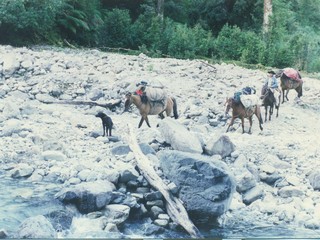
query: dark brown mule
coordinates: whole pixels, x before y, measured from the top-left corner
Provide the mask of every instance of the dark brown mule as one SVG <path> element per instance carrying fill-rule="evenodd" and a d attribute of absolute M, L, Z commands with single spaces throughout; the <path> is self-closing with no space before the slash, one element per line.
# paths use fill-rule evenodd
<path fill-rule="evenodd" d="M 231 107 L 232 109 L 232 118 L 230 123 L 226 131 L 228 133 L 230 126 L 234 125 L 234 121 L 236 118 L 240 118 L 242 123 L 242 131 L 244 134 L 244 118 L 248 118 L 250 123 L 249 133 L 251 133 L 252 123 L 252 117 L 255 113 L 259 121 L 259 124 L 260 130 L 264 130 L 262 126 L 263 122 L 260 110 L 260 106 L 259 105 L 255 105 L 252 109 L 246 109 L 241 102 L 237 102 L 231 97 L 226 99 L 226 109 L 225 114 L 227 115 Z"/>
<path fill-rule="evenodd" d="M 128 111 L 129 107 L 133 104 L 139 109 L 141 115 L 141 119 L 138 126 L 139 129 L 145 120 L 149 128 L 150 127 L 151 127 L 149 123 L 148 116 L 149 115 L 159 115 L 162 120 L 165 117 L 163 113 L 164 113 L 165 111 L 167 116 L 171 116 L 172 110 L 175 118 L 176 120 L 178 117 L 177 104 L 175 98 L 171 97 L 167 97 L 167 101 L 166 105 L 159 103 L 154 104 L 149 101 L 142 101 L 141 97 L 138 95 L 134 95 L 131 93 L 127 93 L 126 96 L 125 106 L 125 110 L 123 111 Z"/>
<path fill-rule="evenodd" d="M 280 69 L 276 75 L 276 77 L 280 77 L 281 86 L 283 99 L 282 103 L 284 103 L 286 97 L 287 102 L 288 101 L 289 101 L 288 97 L 288 93 L 290 89 L 295 89 L 298 94 L 298 98 L 300 98 L 302 95 L 302 91 L 303 81 L 301 80 L 301 76 L 299 72 L 297 70 L 298 77 L 299 75 L 300 80 L 295 80 L 289 77 L 284 74 L 284 69 L 281 70 Z M 286 89 L 286 93 L 285 95 L 285 91 Z"/>
<path fill-rule="evenodd" d="M 267 85 L 264 85 L 262 88 L 261 92 L 262 100 L 262 106 L 264 106 L 265 110 L 265 123 L 267 120 L 268 108 L 269 106 L 269 121 L 271 121 L 271 115 L 272 117 L 274 107 L 275 107 L 277 111 L 276 116 L 277 118 L 279 112 L 281 95 L 279 95 L 279 98 L 278 105 L 276 105 L 276 101 L 275 97 L 273 93 Z"/>

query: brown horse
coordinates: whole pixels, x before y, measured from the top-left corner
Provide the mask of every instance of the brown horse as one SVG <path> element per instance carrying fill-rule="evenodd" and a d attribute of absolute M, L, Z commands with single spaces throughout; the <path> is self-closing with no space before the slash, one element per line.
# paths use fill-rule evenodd
<path fill-rule="evenodd" d="M 259 124 L 260 130 L 264 130 L 262 126 L 263 122 L 260 110 L 260 106 L 259 105 L 255 105 L 252 109 L 246 109 L 241 102 L 237 102 L 231 97 L 226 99 L 226 109 L 225 114 L 227 115 L 231 107 L 232 109 L 232 118 L 230 123 L 226 131 L 228 133 L 230 126 L 234 125 L 234 121 L 236 118 L 240 118 L 242 123 L 242 131 L 244 134 L 244 118 L 248 118 L 250 123 L 249 133 L 251 133 L 252 123 L 252 118 L 253 114 L 255 114 L 259 120 Z"/>
<path fill-rule="evenodd" d="M 299 75 L 300 80 L 295 80 L 289 77 L 285 74 L 284 73 L 284 69 L 280 69 L 276 75 L 276 77 L 280 77 L 283 100 L 282 103 L 284 103 L 286 97 L 287 102 L 288 101 L 289 101 L 288 97 L 288 93 L 290 89 L 295 89 L 298 94 L 298 98 L 300 98 L 302 95 L 302 91 L 303 81 L 301 80 L 301 76 L 299 72 L 297 71 L 296 70 L 298 77 Z M 285 95 L 285 91 L 286 89 L 286 93 Z"/>
<path fill-rule="evenodd" d="M 263 86 L 261 91 L 262 101 L 262 106 L 264 106 L 265 110 L 265 123 L 267 120 L 268 108 L 269 106 L 269 121 L 271 121 L 271 115 L 272 117 L 274 107 L 275 107 L 277 111 L 276 116 L 277 118 L 278 116 L 280 105 L 280 101 L 281 95 L 279 95 L 278 104 L 277 106 L 276 104 L 276 100 L 274 95 L 272 91 L 268 88 L 267 84 Z"/>
<path fill-rule="evenodd" d="M 151 102 L 148 100 L 143 100 L 140 95 L 134 95 L 131 93 L 127 93 L 126 96 L 125 106 L 125 110 L 123 111 L 128 111 L 129 107 L 133 104 L 139 109 L 141 117 L 141 119 L 138 126 L 139 129 L 145 120 L 149 128 L 150 127 L 151 127 L 149 123 L 148 116 L 149 115 L 159 115 L 162 120 L 165 117 L 163 113 L 166 112 L 167 117 L 171 116 L 172 110 L 175 118 L 176 120 L 178 117 L 177 104 L 175 98 L 171 97 L 167 97 L 166 101 L 168 101 L 164 104 L 160 102 Z"/>

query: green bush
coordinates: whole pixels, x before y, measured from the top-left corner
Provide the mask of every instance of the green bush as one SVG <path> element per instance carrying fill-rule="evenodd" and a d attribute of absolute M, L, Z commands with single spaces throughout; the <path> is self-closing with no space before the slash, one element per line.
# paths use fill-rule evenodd
<path fill-rule="evenodd" d="M 97 35 L 99 27 L 103 24 L 101 12 L 100 0 L 64 0 L 63 9 L 57 16 L 56 20 L 60 30 L 61 37 L 71 40 L 76 43 L 80 45 L 93 46 L 97 45 Z"/>
<path fill-rule="evenodd" d="M 200 25 L 196 25 L 196 26 L 192 28 L 188 28 L 187 25 L 178 24 L 174 24 L 173 28 L 166 32 L 170 32 L 172 34 L 167 36 L 169 39 L 168 50 L 168 54 L 175 57 L 182 58 L 193 58 L 197 56 L 208 56 L 212 46 L 212 38 L 211 33 L 202 29 Z"/>
<path fill-rule="evenodd" d="M 253 32 L 249 31 L 245 31 L 247 32 L 243 32 L 243 38 L 244 44 L 243 49 L 241 55 L 241 61 L 245 63 L 254 64 L 263 63 L 264 61 L 265 54 L 266 48 L 265 44 L 258 35 Z"/>
<path fill-rule="evenodd" d="M 128 10 L 114 9 L 113 10 L 105 12 L 104 20 L 104 24 L 99 28 L 99 34 L 98 41 L 100 46 L 105 46 L 114 48 L 119 47 L 128 47 L 130 34 L 131 20 Z"/>
<path fill-rule="evenodd" d="M 245 43 L 244 36 L 240 28 L 233 26 L 225 25 L 222 29 L 214 42 L 215 52 L 217 55 L 217 57 L 222 59 L 229 60 L 240 60 Z"/>
<path fill-rule="evenodd" d="M 0 29 L 1 43 L 18 44 L 23 44 L 26 42 L 39 42 L 44 40 L 50 42 L 55 40 L 59 37 L 56 33 L 56 14 L 61 11 L 64 0 L 30 0 L 26 1 L 16 0 L 0 0 Z"/>

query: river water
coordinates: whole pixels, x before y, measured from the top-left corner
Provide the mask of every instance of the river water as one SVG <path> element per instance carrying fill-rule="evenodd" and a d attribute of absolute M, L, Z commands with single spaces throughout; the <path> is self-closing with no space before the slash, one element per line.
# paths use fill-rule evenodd
<path fill-rule="evenodd" d="M 55 193 L 59 191 L 62 185 L 48 183 L 34 184 L 26 180 L 16 180 L 5 176 L 0 171 L 0 187 L 2 191 L 0 202 L 0 229 L 4 229 L 11 235 L 17 232 L 22 221 L 29 217 L 40 215 L 44 215 L 56 210 L 61 210 L 65 208 L 59 201 L 54 198 Z M 320 239 L 320 230 L 300 229 L 290 229 L 286 226 L 273 226 L 271 225 L 259 226 L 247 223 L 238 223 L 237 226 L 224 226 L 223 228 L 219 228 L 203 231 L 203 235 L 207 238 L 233 238 L 269 238 L 273 237 L 290 238 L 309 238 Z M 127 223 L 123 236 L 131 238 L 143 238 L 144 230 L 144 222 L 138 223 Z M 155 237 L 183 238 L 187 238 L 188 236 L 182 233 L 171 233 Z M 88 237 L 88 235 L 84 236 L 77 234 L 71 234 L 60 237 Z M 104 236 L 98 233 L 96 237 L 103 238 Z"/>

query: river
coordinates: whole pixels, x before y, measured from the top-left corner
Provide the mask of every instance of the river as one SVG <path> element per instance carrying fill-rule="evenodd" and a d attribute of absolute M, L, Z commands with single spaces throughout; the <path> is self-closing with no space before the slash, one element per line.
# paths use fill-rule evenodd
<path fill-rule="evenodd" d="M 0 204 L 0 229 L 5 229 L 11 237 L 17 232 L 22 221 L 29 217 L 40 215 L 44 215 L 56 210 L 61 210 L 65 208 L 59 201 L 54 198 L 55 193 L 60 190 L 61 185 L 44 182 L 35 184 L 25 180 L 18 180 L 6 177 L 0 171 L 0 185 L 2 192 Z M 247 220 L 245 223 L 238 223 L 237 226 L 226 226 L 205 231 L 201 231 L 206 238 L 219 238 L 223 239 L 230 238 L 262 238 L 266 237 L 297 238 L 320 238 L 320 230 L 302 229 L 289 229 L 286 225 L 280 226 L 249 224 Z M 142 238 L 144 233 L 144 228 L 149 223 L 142 222 L 126 223 L 122 237 L 135 238 Z M 174 232 L 168 232 L 156 237 L 185 238 L 189 236 L 182 233 Z M 70 233 L 60 233 L 59 237 L 89 237 L 87 234 L 81 236 L 81 232 Z M 93 236 L 103 238 L 102 232 L 92 235 Z M 114 237 L 121 235 L 115 235 Z"/>

